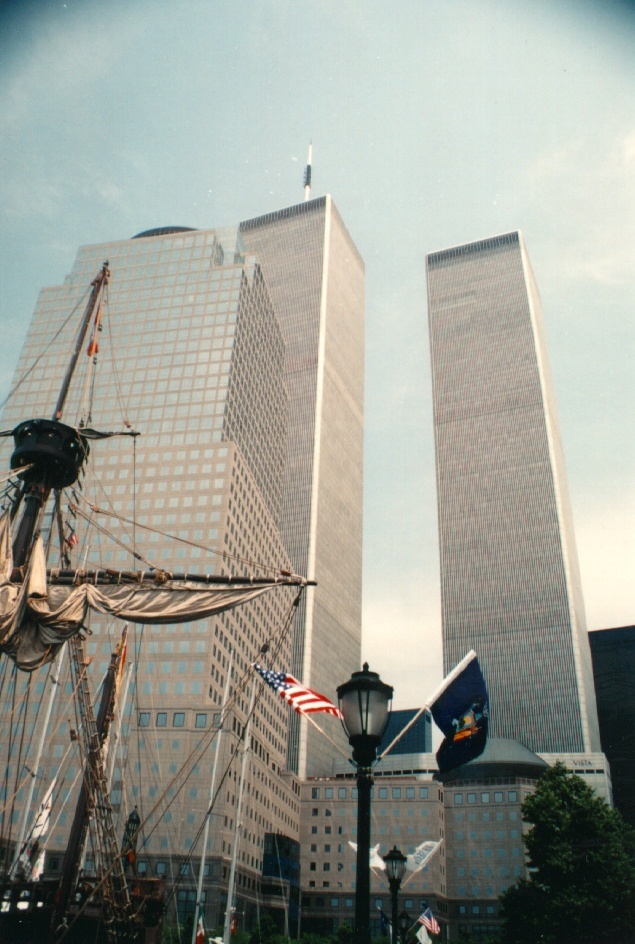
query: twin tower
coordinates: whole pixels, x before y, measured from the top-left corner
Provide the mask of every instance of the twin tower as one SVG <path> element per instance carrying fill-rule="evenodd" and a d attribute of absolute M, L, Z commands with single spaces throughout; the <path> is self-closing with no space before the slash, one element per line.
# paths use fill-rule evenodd
<path fill-rule="evenodd" d="M 229 231 L 152 230 L 128 240 L 82 248 L 65 285 L 42 291 L 18 372 L 22 374 L 41 349 L 42 339 L 53 335 L 105 258 L 111 262 L 110 300 L 126 387 L 147 431 L 137 457 L 138 507 L 154 528 L 169 530 L 176 525 L 184 536 L 245 557 L 256 555 L 244 533 L 277 531 L 294 570 L 318 581 L 299 612 L 285 668 L 328 696 L 360 666 L 361 643 L 364 264 L 329 196 L 243 222 Z M 563 455 L 538 294 L 521 233 L 511 233 L 427 255 L 428 303 L 433 376 L 444 659 L 446 673 L 472 648 L 477 652 L 490 691 L 491 735 L 518 740 L 536 753 L 561 754 L 599 751 L 599 737 L 588 642 Z M 183 655 L 183 681 L 147 674 L 148 703 L 169 700 L 171 709 L 194 708 L 198 693 L 218 699 L 217 654 L 201 643 L 202 654 Z M 301 777 L 331 772 L 327 747 L 294 718 L 279 760 Z M 57 389 L 64 356 L 51 348 L 41 373 L 33 372 L 5 413 L 5 425 L 31 414 L 34 403 L 47 415 L 46 393 Z M 230 630 L 244 653 L 257 651 L 259 628 L 243 622 Z M 118 391 L 114 374 L 106 378 L 103 398 L 114 412 L 98 422 L 114 422 Z M 106 469 L 119 469 L 111 484 L 123 493 L 127 458 L 110 455 Z M 200 684 L 200 656 L 212 660 L 212 679 Z M 284 741 L 283 717 L 273 722 L 271 737 Z"/>

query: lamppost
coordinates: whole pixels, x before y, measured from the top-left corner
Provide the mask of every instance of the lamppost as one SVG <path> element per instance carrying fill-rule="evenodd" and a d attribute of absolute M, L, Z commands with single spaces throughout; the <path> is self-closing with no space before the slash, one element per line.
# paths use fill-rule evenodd
<path fill-rule="evenodd" d="M 389 720 L 393 688 L 381 681 L 377 673 L 369 671 L 368 663 L 364 663 L 362 671 L 354 672 L 349 680 L 338 687 L 337 691 L 343 726 L 353 751 L 352 755 L 357 771 L 358 802 L 355 913 L 355 944 L 370 944 L 370 845 L 372 766 L 376 762 L 377 749 Z"/>
<path fill-rule="evenodd" d="M 392 932 L 391 930 L 392 944 L 399 944 L 398 921 L 398 895 L 401 884 L 406 868 L 406 858 L 395 845 L 383 858 L 385 863 L 387 876 L 391 895 L 392 911 L 391 918 Z"/>

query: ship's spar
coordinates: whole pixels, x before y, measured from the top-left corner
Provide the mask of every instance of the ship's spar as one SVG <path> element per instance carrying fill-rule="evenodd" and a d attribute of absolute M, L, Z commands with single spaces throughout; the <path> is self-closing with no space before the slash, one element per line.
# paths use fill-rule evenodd
<path fill-rule="evenodd" d="M 61 568 L 47 570 L 41 531 L 44 513 L 53 491 L 58 509 L 60 490 L 76 484 L 89 455 L 89 441 L 116 435 L 139 435 L 130 429 L 120 433 L 103 433 L 83 425 L 78 428 L 64 424 L 61 419 L 79 358 L 92 322 L 93 330 L 87 353 L 94 356 L 101 317 L 100 299 L 111 275 L 106 261 L 93 281 L 70 361 L 65 374 L 52 418 L 27 420 L 2 435 L 13 434 L 15 445 L 10 465 L 19 482 L 9 514 L 0 519 L 0 648 L 20 669 L 31 672 L 52 661 L 62 646 L 68 642 L 78 696 L 80 715 L 87 742 L 84 779 L 64 861 L 64 870 L 54 902 L 50 939 L 61 942 L 67 935 L 66 913 L 78 878 L 79 860 L 91 815 L 98 821 L 103 877 L 99 885 L 103 918 L 110 941 L 139 941 L 121 853 L 116 839 L 102 754 L 112 715 L 119 654 L 113 656 L 96 718 L 89 692 L 82 632 L 89 608 L 130 622 L 167 624 L 200 619 L 234 607 L 281 585 L 303 588 L 313 582 L 283 570 L 273 577 L 241 577 L 181 574 L 152 570 L 145 573 Z M 60 548 L 65 543 L 60 529 Z"/>

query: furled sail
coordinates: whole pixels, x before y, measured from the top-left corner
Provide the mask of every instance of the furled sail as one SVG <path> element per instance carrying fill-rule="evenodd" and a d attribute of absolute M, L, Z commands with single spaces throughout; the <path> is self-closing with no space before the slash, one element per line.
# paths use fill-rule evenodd
<path fill-rule="evenodd" d="M 135 623 L 172 624 L 205 618 L 249 601 L 277 587 L 286 585 L 300 587 L 307 585 L 305 578 L 292 575 L 264 580 L 237 579 L 222 585 L 201 584 L 194 577 L 178 579 L 164 572 L 143 574 L 115 579 L 103 572 L 100 580 L 95 573 L 88 578 L 79 571 L 68 584 L 62 585 L 48 581 L 43 543 L 40 537 L 36 539 L 25 579 L 20 583 L 12 582 L 13 563 L 9 514 L 0 518 L 0 651 L 6 653 L 22 670 L 31 671 L 52 660 L 62 644 L 82 628 L 90 610 Z"/>

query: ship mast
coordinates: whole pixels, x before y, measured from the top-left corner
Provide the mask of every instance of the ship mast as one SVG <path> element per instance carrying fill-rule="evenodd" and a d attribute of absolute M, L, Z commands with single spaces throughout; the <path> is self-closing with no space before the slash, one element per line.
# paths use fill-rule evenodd
<path fill-rule="evenodd" d="M 15 447 L 11 460 L 12 469 L 29 468 L 22 473 L 23 485 L 13 509 L 13 517 L 23 501 L 23 512 L 13 545 L 13 561 L 19 577 L 23 576 L 41 516 L 52 489 L 60 489 L 75 483 L 89 452 L 87 440 L 75 429 L 60 422 L 70 385 L 85 338 L 101 292 L 108 282 L 109 270 L 106 261 L 93 282 L 73 353 L 62 384 L 52 420 L 38 419 L 27 420 L 18 425 L 13 432 Z"/>

